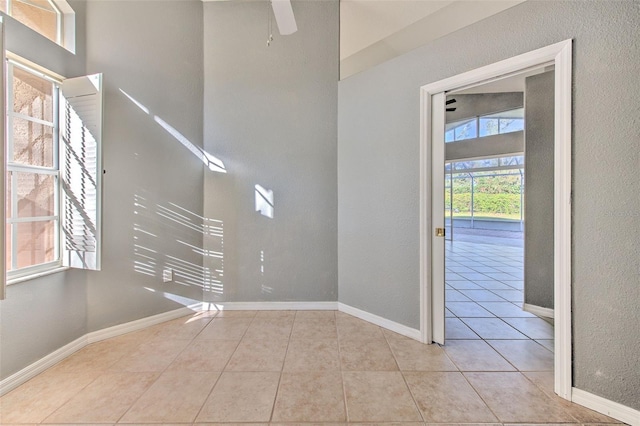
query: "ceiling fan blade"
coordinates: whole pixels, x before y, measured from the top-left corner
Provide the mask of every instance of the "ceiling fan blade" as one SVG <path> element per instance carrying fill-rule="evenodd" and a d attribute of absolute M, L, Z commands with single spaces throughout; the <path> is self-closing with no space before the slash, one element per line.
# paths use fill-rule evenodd
<path fill-rule="evenodd" d="M 271 3 L 278 28 L 281 35 L 289 35 L 295 33 L 298 29 L 290 0 L 271 0 Z"/>
<path fill-rule="evenodd" d="M 456 103 L 456 99 L 450 99 L 446 101 L 445 104 L 448 105 L 453 104 L 451 103 Z"/>
<path fill-rule="evenodd" d="M 456 111 L 457 108 L 453 107 L 455 108 L 446 108 L 446 112 L 452 112 Z"/>

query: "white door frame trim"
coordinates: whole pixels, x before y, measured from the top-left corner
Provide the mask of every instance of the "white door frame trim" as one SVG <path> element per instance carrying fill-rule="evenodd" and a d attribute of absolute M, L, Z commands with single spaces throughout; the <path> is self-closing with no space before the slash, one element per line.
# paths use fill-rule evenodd
<path fill-rule="evenodd" d="M 554 197 L 554 289 L 555 325 L 554 329 L 555 347 L 554 357 L 555 377 L 555 392 L 563 398 L 571 400 L 572 380 L 571 359 L 572 355 L 571 336 L 571 146 L 572 44 L 570 39 L 442 80 L 421 87 L 420 172 L 420 310 L 421 314 L 420 327 L 422 341 L 430 344 L 433 340 L 434 320 L 431 315 L 433 308 L 433 289 L 431 273 L 432 253 L 431 238 L 433 227 L 444 225 L 432 223 L 431 208 L 432 138 L 431 134 L 432 96 L 440 93 L 478 84 L 529 68 L 550 65 L 555 65 Z"/>

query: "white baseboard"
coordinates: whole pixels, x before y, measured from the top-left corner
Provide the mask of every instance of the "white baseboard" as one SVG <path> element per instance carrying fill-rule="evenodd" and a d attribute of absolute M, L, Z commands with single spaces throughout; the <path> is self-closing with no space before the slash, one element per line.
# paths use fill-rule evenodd
<path fill-rule="evenodd" d="M 338 303 L 338 310 L 345 313 L 356 317 L 384 328 L 415 340 L 421 341 L 421 334 L 420 330 L 412 328 L 376 315 L 342 303 Z"/>
<path fill-rule="evenodd" d="M 202 310 L 202 304 L 200 303 L 187 307 L 185 307 L 136 320 L 89 333 L 86 336 L 88 344 L 93 343 L 139 330 L 158 324 L 185 316 Z"/>
<path fill-rule="evenodd" d="M 181 308 L 167 312 L 118 325 L 86 334 L 40 359 L 1 381 L 0 382 L 0 396 L 4 395 L 32 378 L 65 359 L 89 344 L 135 331 L 154 325 L 190 314 L 201 309 L 201 303 L 193 306 Z"/>
<path fill-rule="evenodd" d="M 87 339 L 85 335 L 49 354 L 19 371 L 1 381 L 0 382 L 0 396 L 5 394 L 56 364 L 81 349 L 87 345 Z"/>
<path fill-rule="evenodd" d="M 205 310 L 338 310 L 338 302 L 334 302 L 328 301 L 330 302 L 220 302 L 204 303 L 203 305 Z"/>
<path fill-rule="evenodd" d="M 143 329 L 150 326 L 185 316 L 198 311 L 222 310 L 226 309 L 231 310 L 338 310 L 410 338 L 420 341 L 421 336 L 420 331 L 353 307 L 337 302 L 226 302 L 222 303 L 201 303 L 148 317 L 100 330 L 88 333 L 71 342 L 10 376 L 0 382 L 0 397 L 56 364 L 89 344 Z"/>
<path fill-rule="evenodd" d="M 582 405 L 588 408 L 613 418 L 633 426 L 640 426 L 640 411 L 612 401 L 602 397 L 595 395 L 583 390 L 578 389 L 574 387 L 572 390 L 572 402 Z"/>
<path fill-rule="evenodd" d="M 554 318 L 554 309 L 546 308 L 534 305 L 524 303 L 522 309 L 527 312 L 531 313 L 535 315 L 544 317 L 549 318 Z"/>

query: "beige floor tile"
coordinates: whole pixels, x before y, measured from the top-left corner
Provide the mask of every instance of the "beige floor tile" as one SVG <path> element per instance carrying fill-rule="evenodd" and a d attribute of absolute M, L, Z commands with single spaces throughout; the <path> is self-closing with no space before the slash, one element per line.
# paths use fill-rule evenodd
<path fill-rule="evenodd" d="M 480 340 L 450 340 L 444 345 L 444 349 L 447 354 L 461 371 L 515 371 L 515 368 L 510 364 L 489 345 L 485 342 Z"/>
<path fill-rule="evenodd" d="M 320 320 L 331 319 L 335 320 L 337 311 L 331 310 L 324 310 L 320 311 L 297 311 L 295 316 L 296 320 L 301 319 L 307 320 L 309 319 Z"/>
<path fill-rule="evenodd" d="M 179 340 L 173 339 L 165 340 L 153 339 L 140 345 L 135 351 L 131 352 L 123 357 L 109 369 L 112 371 L 145 372 L 160 372 L 166 369 L 186 347 L 190 342 L 190 340 Z"/>
<path fill-rule="evenodd" d="M 510 302 L 478 302 L 482 307 L 488 310 L 497 316 L 502 318 L 513 317 L 535 317 L 535 315 L 522 310 L 522 308 Z"/>
<path fill-rule="evenodd" d="M 445 339 L 480 339 L 480 337 L 476 334 L 458 318 L 445 318 Z"/>
<path fill-rule="evenodd" d="M 73 423 L 73 426 L 107 426 L 112 425 L 112 423 Z M 69 424 L 68 423 L 60 424 L 51 423 L 47 423 L 47 426 L 69 426 Z M 6 425 L 2 423 L 3 426 L 9 426 L 11 425 Z M 23 424 L 22 424 L 19 426 L 27 426 Z M 162 426 L 160 425 L 154 425 L 157 426 Z M 131 426 L 133 425 L 129 425 L 127 426 Z M 161 425 L 164 426 L 166 425 Z"/>
<path fill-rule="evenodd" d="M 119 425 L 124 424 L 127 426 L 151 426 L 149 425 L 158 426 L 190 426 L 193 424 L 189 423 L 118 423 L 115 425 Z M 104 426 L 106 425 L 100 424 L 96 425 L 97 426 Z M 82 425 L 78 425 L 74 424 L 73 426 L 80 426 Z M 57 426 L 55 425 L 46 425 L 49 426 Z M 198 424 L 198 426 L 203 426 L 200 424 Z M 68 425 L 63 425 L 66 426 L 70 426 Z"/>
<path fill-rule="evenodd" d="M 346 419 L 341 372 L 304 372 L 302 373 L 283 373 L 280 384 L 273 414 L 273 421 L 280 422 L 340 422 Z"/>
<path fill-rule="evenodd" d="M 552 339 L 536 339 L 535 341 L 545 347 L 549 350 L 553 352 L 554 352 L 554 340 Z"/>
<path fill-rule="evenodd" d="M 149 330 L 153 335 L 153 339 L 185 339 L 189 340 L 194 338 L 198 334 L 207 326 L 212 319 L 211 317 L 198 317 L 190 315 L 156 325 L 149 328 Z"/>
<path fill-rule="evenodd" d="M 283 371 L 290 372 L 326 371 L 327 370 L 340 371 L 340 358 L 337 339 L 333 339 L 324 339 L 320 340 L 314 339 L 293 339 L 289 342 Z"/>
<path fill-rule="evenodd" d="M 429 345 L 423 344 L 417 341 L 401 336 L 402 337 L 389 338 L 388 341 L 394 356 L 400 369 L 404 371 L 457 371 L 457 368 L 440 346 L 435 344 Z"/>
<path fill-rule="evenodd" d="M 203 339 L 206 340 L 240 340 L 243 336 L 252 321 L 252 318 L 242 317 L 225 317 L 221 318 L 214 318 L 201 332 L 197 337 L 197 340 Z"/>
<path fill-rule="evenodd" d="M 284 339 L 264 340 L 266 339 L 248 339 L 245 337 L 239 344 L 236 350 L 231 357 L 226 367 L 225 371 L 281 371 L 287 350 L 288 341 Z"/>
<path fill-rule="evenodd" d="M 498 420 L 470 385 L 462 374 L 457 372 L 408 372 L 403 374 L 425 421 L 435 423 L 452 423 L 457 422 L 461 423 L 474 422 L 494 422 Z"/>
<path fill-rule="evenodd" d="M 250 310 L 222 310 L 217 312 L 216 318 L 254 318 L 258 311 Z"/>
<path fill-rule="evenodd" d="M 289 317 L 260 318 L 256 317 L 246 331 L 244 338 L 249 339 L 278 340 L 289 339 L 290 337 L 294 321 L 292 316 Z"/>
<path fill-rule="evenodd" d="M 78 394 L 57 410 L 51 415 L 45 419 L 44 423 L 115 423 L 138 398 L 145 392 L 158 377 L 158 373 L 132 373 L 106 373 L 100 376 Z"/>
<path fill-rule="evenodd" d="M 500 319 L 498 318 L 461 318 L 461 320 L 483 339 L 527 339 L 527 337 Z"/>
<path fill-rule="evenodd" d="M 295 422 L 279 423 L 275 423 L 273 422 L 268 425 L 273 426 L 344 426 L 351 425 L 354 423 L 347 423 L 325 422 Z M 406 424 L 403 425 L 406 426 Z"/>
<path fill-rule="evenodd" d="M 164 372 L 153 385 L 140 397 L 119 422 L 126 423 L 144 422 L 149 423 L 166 423 L 193 422 L 195 418 L 218 378 L 220 373 L 210 373 L 178 371 Z"/>
<path fill-rule="evenodd" d="M 554 339 L 554 327 L 545 320 L 535 317 L 537 318 L 505 318 L 503 320 L 531 339 Z"/>
<path fill-rule="evenodd" d="M 52 368 L 53 371 L 63 373 L 86 373 L 92 371 L 105 371 L 113 365 L 124 356 L 133 352 L 146 340 L 139 341 L 132 339 L 129 335 L 119 337 L 99 342 L 89 345 L 59 363 Z"/>
<path fill-rule="evenodd" d="M 233 423 L 196 423 L 193 425 L 200 426 L 269 426 L 269 423 L 239 423 L 235 422 Z M 290 423 L 289 426 L 291 426 Z M 149 425 L 144 425 L 147 426 Z"/>
<path fill-rule="evenodd" d="M 399 423 L 387 422 L 365 423 L 350 422 L 348 425 L 353 426 L 376 426 L 380 425 L 387 426 L 424 426 L 425 424 L 421 422 L 405 422 Z M 490 426 L 488 425 L 482 425 L 485 426 Z M 446 425 L 449 426 L 451 425 Z M 466 426 L 468 425 L 463 425 Z M 497 425 L 500 426 L 502 425 Z"/>
<path fill-rule="evenodd" d="M 525 376 L 542 390 L 549 397 L 558 401 L 567 412 L 579 422 L 587 424 L 598 423 L 607 424 L 620 422 L 607 416 L 574 403 L 572 403 L 557 396 L 554 391 L 554 376 L 553 372 L 522 372 Z"/>
<path fill-rule="evenodd" d="M 218 380 L 195 422 L 269 422 L 276 395 L 280 374 L 276 372 L 224 372 Z"/>
<path fill-rule="evenodd" d="M 348 417 L 348 421 L 363 422 L 388 422 L 423 421 L 400 372 L 343 372 L 343 376 Z"/>
<path fill-rule="evenodd" d="M 291 335 L 291 339 L 337 339 L 337 331 L 335 319 L 300 319 L 296 317 Z"/>
<path fill-rule="evenodd" d="M 534 423 L 555 422 L 560 423 L 577 421 L 567 413 L 558 402 L 546 395 L 537 387 L 519 372 L 486 372 L 480 373 L 464 373 L 470 383 L 502 423 L 508 422 L 521 423 Z"/>
<path fill-rule="evenodd" d="M 295 317 L 297 311 L 289 310 L 275 310 L 271 311 L 258 311 L 255 318 L 262 319 L 286 318 L 293 320 Z"/>
<path fill-rule="evenodd" d="M 447 424 L 439 423 L 425 423 L 424 426 L 439 426 L 437 425 L 444 426 L 496 426 L 503 426 L 502 424 L 498 423 L 445 423 Z M 571 425 L 567 425 L 565 426 L 569 426 Z"/>
<path fill-rule="evenodd" d="M 495 317 L 493 314 L 481 306 L 477 303 L 472 301 L 462 302 L 455 302 L 447 301 L 446 304 L 447 309 L 451 312 L 458 317 L 471 318 L 490 318 Z"/>
<path fill-rule="evenodd" d="M 582 424 L 578 423 L 523 423 L 511 424 L 507 423 L 502 426 L 579 426 Z"/>
<path fill-rule="evenodd" d="M 351 316 L 341 316 L 337 318 L 336 322 L 339 339 L 379 339 L 383 337 L 381 328 L 375 325 Z"/>
<path fill-rule="evenodd" d="M 200 340 L 198 339 L 190 343 L 178 356 L 169 367 L 169 370 L 203 372 L 208 372 L 223 371 L 229 360 L 239 344 L 238 340 Z"/>
<path fill-rule="evenodd" d="M 395 359 L 389 347 L 389 344 L 383 339 L 375 339 L 371 340 L 365 339 L 344 339 L 340 341 L 340 359 L 343 370 L 362 371 L 372 370 L 385 371 L 397 371 L 398 367 Z"/>
<path fill-rule="evenodd" d="M 82 373 L 59 373 L 50 370 L 39 375 L 0 398 L 0 424 L 15 423 L 39 423 L 77 394 L 94 380 L 101 373 L 97 371 Z"/>
<path fill-rule="evenodd" d="M 554 356 L 552 352 L 534 341 L 530 340 L 490 340 L 486 342 L 490 345 L 520 371 L 553 371 L 554 367 Z"/>

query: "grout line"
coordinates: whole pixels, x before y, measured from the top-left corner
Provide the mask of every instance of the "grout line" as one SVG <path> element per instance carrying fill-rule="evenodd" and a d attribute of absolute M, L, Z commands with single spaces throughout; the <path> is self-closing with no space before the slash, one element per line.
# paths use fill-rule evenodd
<path fill-rule="evenodd" d="M 162 376 L 182 353 L 191 345 L 196 338 L 210 323 L 215 316 L 217 316 L 217 312 L 213 317 L 211 317 L 201 329 L 191 339 L 183 348 L 183 349 L 179 351 L 165 367 L 163 370 L 156 372 L 148 372 L 151 373 L 158 373 L 157 377 L 153 381 L 131 404 L 119 418 L 116 422 L 117 425 L 122 419 L 145 394 L 157 383 Z M 182 317 L 171 320 L 158 324 L 159 325 L 166 324 L 180 319 L 193 316 L 193 314 L 189 314 Z M 180 340 L 186 340 L 188 339 L 172 338 L 173 341 Z M 150 338 L 147 340 L 150 341 L 154 339 Z"/>
<path fill-rule="evenodd" d="M 273 416 L 275 412 L 275 408 L 279 393 L 280 393 L 280 387 L 282 382 L 282 378 L 284 373 L 284 367 L 288 353 L 289 348 L 293 331 L 295 324 L 295 319 L 299 311 L 295 311 L 291 325 L 291 329 L 287 341 L 287 347 L 285 351 L 285 354 L 283 358 L 279 376 L 278 383 L 276 388 L 276 392 L 274 396 L 272 407 L 268 422 L 271 423 L 273 420 Z"/>
<path fill-rule="evenodd" d="M 227 361 L 221 371 L 220 371 L 218 376 L 206 397 L 202 405 L 196 414 L 194 418 L 193 422 L 196 422 L 197 418 L 201 413 L 204 407 L 211 396 L 216 386 L 220 380 L 226 369 L 231 359 L 236 352 L 249 327 L 253 321 L 253 316 L 249 324 L 240 338 L 233 351 L 227 360 Z M 245 317 L 240 317 L 237 319 L 242 319 Z M 224 340 L 230 340 L 229 338 Z M 207 326 L 212 323 L 210 322 Z"/>

